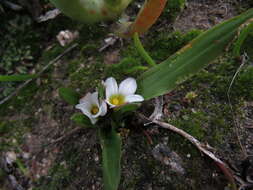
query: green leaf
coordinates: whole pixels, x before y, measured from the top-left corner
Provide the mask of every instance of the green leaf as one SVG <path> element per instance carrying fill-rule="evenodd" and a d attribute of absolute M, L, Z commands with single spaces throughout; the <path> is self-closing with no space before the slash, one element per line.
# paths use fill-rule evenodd
<path fill-rule="evenodd" d="M 93 125 L 91 123 L 89 118 L 83 114 L 81 113 L 76 113 L 71 116 L 71 120 L 72 120 L 78 124 L 79 125 L 86 127 L 93 127 Z"/>
<path fill-rule="evenodd" d="M 128 104 L 118 107 L 114 108 L 114 118 L 118 121 L 120 120 L 127 115 L 133 113 L 133 111 L 134 111 L 139 108 L 140 105 L 136 103 L 135 104 L 131 103 L 133 104 Z"/>
<path fill-rule="evenodd" d="M 60 88 L 58 92 L 59 92 L 60 97 L 66 101 L 68 103 L 72 105 L 75 105 L 79 103 L 80 95 L 76 92 L 73 90 L 69 88 Z"/>
<path fill-rule="evenodd" d="M 247 37 L 250 33 L 251 32 L 253 31 L 253 22 L 251 22 L 251 23 L 247 25 L 247 26 L 242 29 L 238 37 L 238 38 L 235 43 L 233 51 L 234 56 L 240 56 L 241 47 L 243 43 L 246 39 Z"/>
<path fill-rule="evenodd" d="M 137 79 L 138 85 L 138 93 L 142 95 L 146 99 L 148 99 L 165 94 L 165 93 L 174 89 L 177 85 L 181 83 L 190 77 L 216 58 L 223 53 L 223 52 L 228 45 L 235 36 L 239 27 L 245 22 L 249 19 L 253 17 L 253 9 L 251 9 L 246 12 L 238 16 L 218 25 L 215 27 L 201 34 L 201 35 L 184 47 L 174 55 L 166 60 L 160 64 L 152 68 L 145 72 Z"/>
<path fill-rule="evenodd" d="M 102 163 L 103 171 L 104 189 L 107 190 L 117 190 L 120 180 L 120 173 L 121 169 L 120 165 L 121 155 L 121 139 L 119 135 L 116 132 L 114 128 L 108 129 L 104 129 L 100 128 L 100 138 L 102 150 Z"/>
<path fill-rule="evenodd" d="M 11 82 L 20 81 L 24 81 L 30 79 L 36 78 L 38 76 L 36 75 L 25 74 L 21 75 L 0 75 L 0 82 Z"/>

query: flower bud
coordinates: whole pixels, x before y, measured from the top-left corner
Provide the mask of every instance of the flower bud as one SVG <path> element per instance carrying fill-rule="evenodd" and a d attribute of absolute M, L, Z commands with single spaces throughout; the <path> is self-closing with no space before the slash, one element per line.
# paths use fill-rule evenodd
<path fill-rule="evenodd" d="M 76 20 L 78 20 L 87 23 L 93 23 L 106 20 L 112 20 L 117 18 L 125 9 L 132 0 L 49 0 L 66 15 Z"/>

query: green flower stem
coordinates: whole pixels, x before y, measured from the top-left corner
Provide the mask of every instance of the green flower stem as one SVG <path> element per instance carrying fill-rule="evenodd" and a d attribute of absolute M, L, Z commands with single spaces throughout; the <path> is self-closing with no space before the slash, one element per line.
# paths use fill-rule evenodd
<path fill-rule="evenodd" d="M 138 33 L 136 32 L 133 37 L 134 41 L 134 43 L 136 47 L 137 50 L 144 59 L 151 67 L 156 66 L 156 63 L 155 62 L 145 50 L 143 46 L 142 45 L 141 41 L 140 41 Z"/>

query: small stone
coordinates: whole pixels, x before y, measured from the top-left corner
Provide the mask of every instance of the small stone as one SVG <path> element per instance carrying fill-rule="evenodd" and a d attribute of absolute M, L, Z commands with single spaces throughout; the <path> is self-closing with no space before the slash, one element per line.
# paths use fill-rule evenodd
<path fill-rule="evenodd" d="M 25 159 L 29 159 L 30 155 L 29 153 L 25 152 L 23 152 L 22 157 Z"/>
<path fill-rule="evenodd" d="M 9 164 L 11 164 L 16 161 L 17 157 L 16 153 L 12 151 L 10 152 L 6 152 L 6 162 Z"/>
<path fill-rule="evenodd" d="M 12 143 L 15 144 L 17 143 L 17 140 L 16 139 L 12 139 Z"/>
<path fill-rule="evenodd" d="M 97 163 L 99 160 L 99 159 L 98 155 L 95 155 L 94 159 Z"/>
<path fill-rule="evenodd" d="M 63 30 L 65 31 L 61 31 L 57 36 L 57 39 L 61 46 L 63 46 L 63 47 L 69 44 L 74 40 L 79 37 L 79 33 L 76 31 L 73 32 L 68 30 Z"/>

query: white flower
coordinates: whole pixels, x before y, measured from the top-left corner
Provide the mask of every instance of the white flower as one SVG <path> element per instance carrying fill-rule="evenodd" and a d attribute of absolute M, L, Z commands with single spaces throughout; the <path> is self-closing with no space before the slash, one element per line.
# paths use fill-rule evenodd
<path fill-rule="evenodd" d="M 133 78 L 128 78 L 121 82 L 118 88 L 118 85 L 116 81 L 113 77 L 109 77 L 111 78 L 106 79 L 105 83 L 106 93 L 106 101 L 110 106 L 111 108 L 122 105 L 128 103 L 136 102 L 140 102 L 144 100 L 144 99 L 141 95 L 133 94 L 136 92 L 137 86 L 136 80 Z"/>
<path fill-rule="evenodd" d="M 99 101 L 98 98 L 98 92 L 93 92 L 95 93 L 87 93 L 86 96 L 81 99 L 80 98 L 79 104 L 78 104 L 75 106 L 76 108 L 81 110 L 83 113 L 84 114 L 90 119 L 92 124 L 95 124 L 98 119 L 99 116 L 103 116 L 106 114 L 107 110 L 107 106 L 105 102 L 103 101 Z"/>

